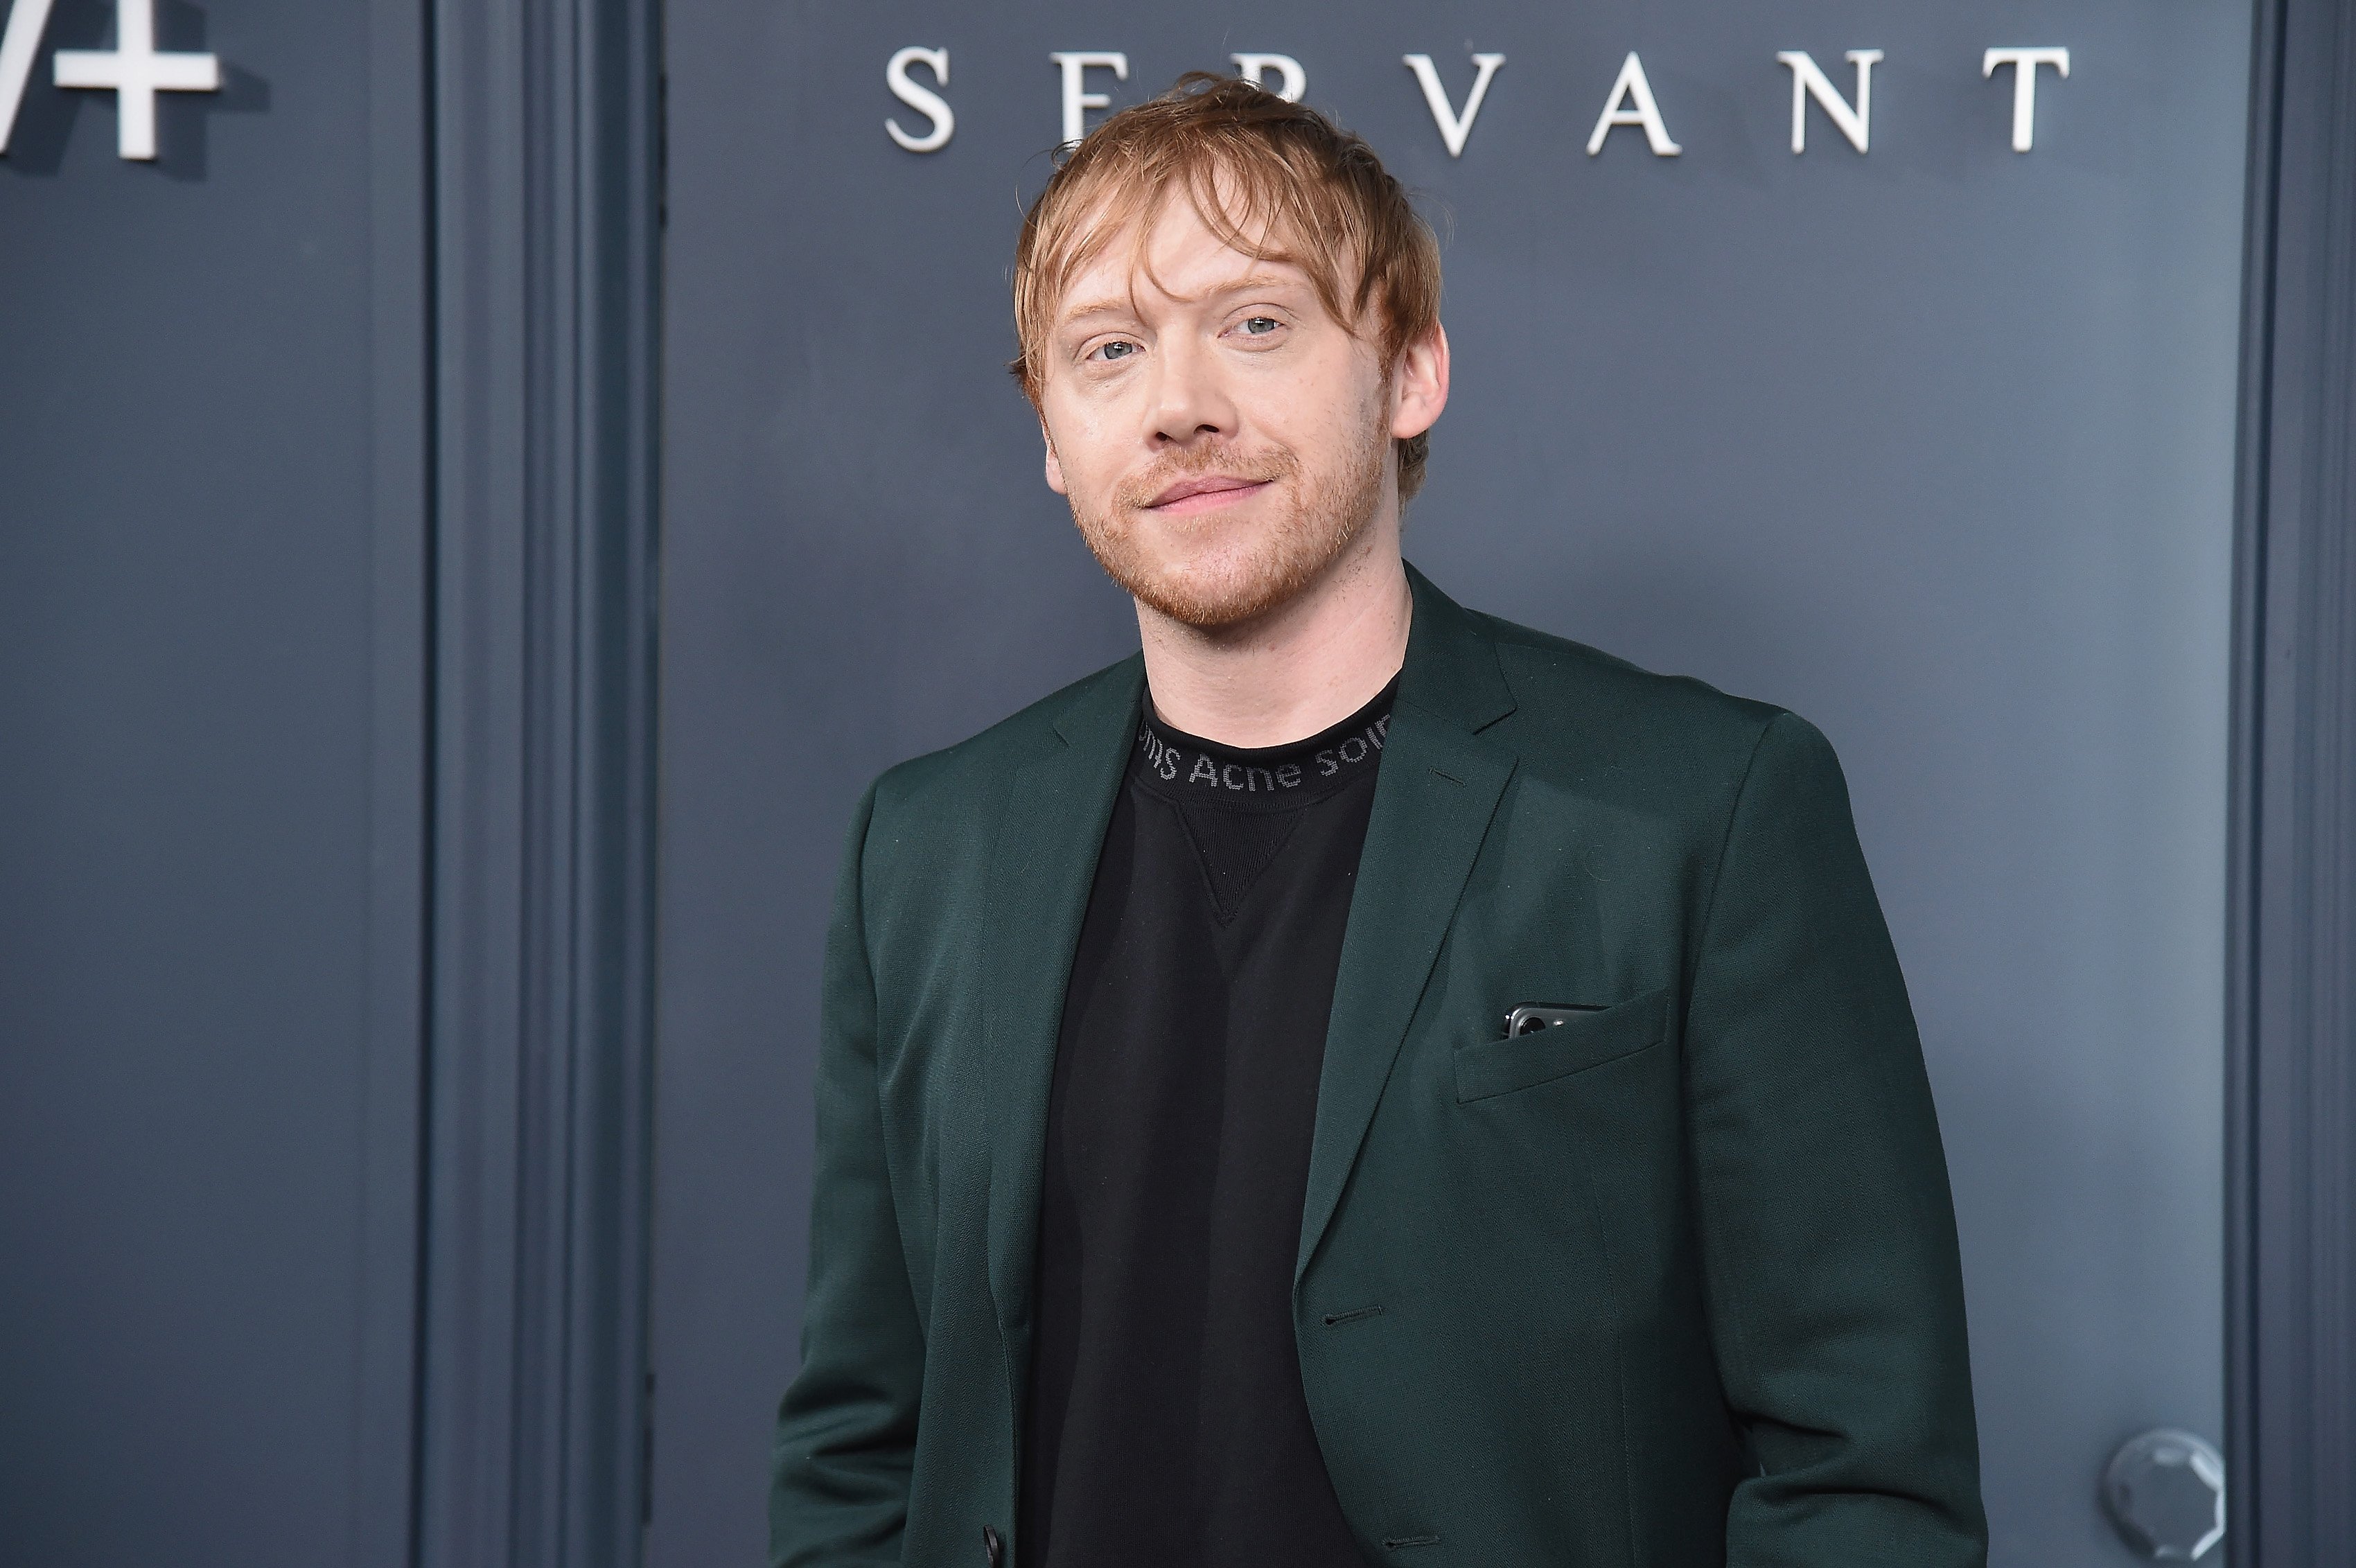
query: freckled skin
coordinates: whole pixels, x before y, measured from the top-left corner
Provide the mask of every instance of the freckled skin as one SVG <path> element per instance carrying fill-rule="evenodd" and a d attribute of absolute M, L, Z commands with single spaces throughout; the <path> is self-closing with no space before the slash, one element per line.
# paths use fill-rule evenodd
<path fill-rule="evenodd" d="M 1071 281 L 1044 346 L 1040 406 L 1048 485 L 1068 498 L 1079 529 L 1109 574 L 1136 599 L 1154 700 L 1171 722 L 1235 744 L 1269 744 L 1316 731 L 1351 711 L 1395 672 L 1405 638 L 1408 599 L 1398 545 L 1400 507 L 1392 442 L 1427 431 L 1446 404 L 1448 365 L 1445 334 L 1436 325 L 1386 366 L 1374 315 L 1347 325 L 1326 314 L 1308 272 L 1288 261 L 1254 258 L 1226 244 L 1180 196 L 1136 238 L 1118 239 Z"/>

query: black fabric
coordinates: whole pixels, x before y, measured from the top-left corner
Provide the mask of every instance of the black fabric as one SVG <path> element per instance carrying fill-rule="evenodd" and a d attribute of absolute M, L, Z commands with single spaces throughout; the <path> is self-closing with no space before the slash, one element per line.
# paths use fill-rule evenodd
<path fill-rule="evenodd" d="M 1108 830 L 1069 982 L 1051 1091 L 1039 1241 L 1038 1313 L 1026 1412 L 1018 1558 L 1024 1568 L 1280 1563 L 1289 1568 L 1364 1568 L 1323 1466 L 1303 1395 L 1293 1331 L 1291 1289 L 1328 1013 L 1396 681 L 1356 715 L 1306 742 L 1262 751 L 1224 749 L 1146 719 Z"/>

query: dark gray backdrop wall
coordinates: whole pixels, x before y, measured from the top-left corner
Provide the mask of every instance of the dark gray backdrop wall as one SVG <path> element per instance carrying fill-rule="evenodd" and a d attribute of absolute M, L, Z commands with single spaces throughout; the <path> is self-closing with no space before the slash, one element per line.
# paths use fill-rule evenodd
<path fill-rule="evenodd" d="M 2125 1436 L 2163 1423 L 2222 1436 L 2224 947 L 2233 463 L 2250 8 L 2224 0 L 1990 5 L 1903 12 L 1856 3 L 1383 5 L 1218 5 L 1177 14 L 1066 4 L 991 8 L 678 0 L 669 9 L 663 866 L 653 1360 L 659 1381 L 650 1561 L 684 1566 L 756 1553 L 767 1413 L 794 1364 L 809 1164 L 808 1080 L 817 947 L 844 816 L 862 783 L 889 762 L 955 740 L 1127 649 L 1132 624 L 1039 480 L 1036 426 L 1006 381 L 1005 257 L 1060 124 L 1055 50 L 1125 50 L 1130 79 L 1089 78 L 1119 104 L 1242 49 L 1296 56 L 1314 101 L 1365 132 L 1444 224 L 1457 386 L 1408 536 L 1410 556 L 1470 603 L 1807 713 L 1838 744 L 1924 1028 L 1964 1225 L 1989 1499 L 2000 1561 L 2126 1561 L 2092 1500 L 2102 1463 Z M 1878 49 L 1869 154 L 1811 107 L 1805 155 L 1791 154 L 1789 49 L 1805 49 L 1852 96 L 1847 49 Z M 936 154 L 900 151 L 883 121 L 921 135 L 926 118 L 885 91 L 884 62 L 905 46 L 948 49 L 957 133 Z M 1680 157 L 1658 158 L 1627 128 L 1590 159 L 1583 144 L 1628 50 L 1640 50 Z M 1505 55 L 1460 158 L 1450 158 L 1402 55 L 1430 53 L 1461 109 L 1479 50 Z M 2032 152 L 2011 150 L 2012 70 L 1983 75 L 1985 49 L 2067 46 L 2072 75 L 2040 74 Z"/>
<path fill-rule="evenodd" d="M 55 7 L 0 173 L 0 1559 L 29 1565 L 405 1563 L 408 1558 L 423 869 L 426 372 L 422 18 L 416 6 L 257 4 L 161 6 L 156 44 L 220 57 L 222 91 L 162 94 L 155 163 L 119 158 L 114 95 L 50 86 L 54 49 L 110 48 L 113 6 L 68 0 Z"/>
<path fill-rule="evenodd" d="M 78 1568 L 168 1563 L 450 1568 L 627 1563 L 639 1546 L 650 916 L 657 37 L 653 0 L 373 0 L 362 5 L 17 2 L 0 12 L 31 69 L 0 179 L 0 1562 Z M 59 49 L 113 51 L 153 10 L 162 49 L 217 56 L 221 89 L 164 93 L 154 161 L 119 157 L 114 95 L 54 86 Z"/>

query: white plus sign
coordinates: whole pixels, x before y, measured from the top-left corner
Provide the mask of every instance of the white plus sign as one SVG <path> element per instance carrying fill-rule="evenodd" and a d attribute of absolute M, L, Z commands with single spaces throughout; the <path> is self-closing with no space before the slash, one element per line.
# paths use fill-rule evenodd
<path fill-rule="evenodd" d="M 118 146 L 122 159 L 153 160 L 156 155 L 155 94 L 160 91 L 218 91 L 220 85 L 218 58 L 211 53 L 159 53 L 155 49 L 154 0 L 116 0 L 117 40 L 114 51 L 59 50 L 55 54 L 54 80 L 58 87 L 111 90 L 118 93 Z"/>

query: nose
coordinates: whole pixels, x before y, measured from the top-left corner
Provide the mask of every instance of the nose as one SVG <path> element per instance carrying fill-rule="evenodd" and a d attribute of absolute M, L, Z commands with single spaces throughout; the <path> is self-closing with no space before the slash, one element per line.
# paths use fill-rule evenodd
<path fill-rule="evenodd" d="M 1156 380 L 1151 416 L 1151 443 L 1159 450 L 1235 435 L 1237 413 L 1213 356 L 1185 335 L 1173 334 L 1162 346 L 1155 363 Z"/>

